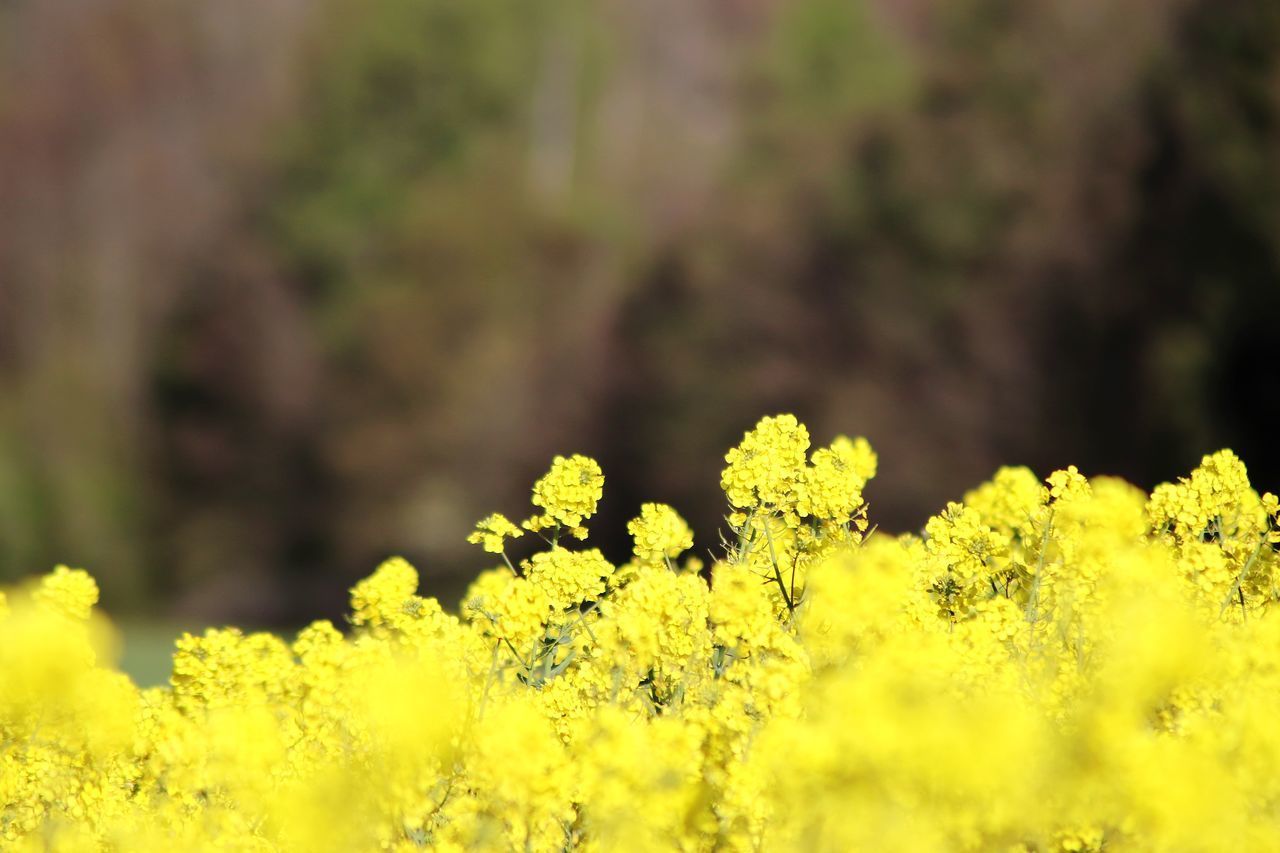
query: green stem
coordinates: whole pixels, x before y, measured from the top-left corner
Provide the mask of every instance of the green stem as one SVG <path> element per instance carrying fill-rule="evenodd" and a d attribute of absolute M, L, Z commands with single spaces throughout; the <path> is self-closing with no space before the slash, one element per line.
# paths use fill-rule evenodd
<path fill-rule="evenodd" d="M 776 555 L 773 539 L 767 518 L 765 524 L 765 532 L 769 547 L 771 563 L 773 568 L 776 582 L 787 606 L 789 616 L 793 616 L 795 610 L 793 601 L 788 594 L 786 586 L 782 578 Z"/>
<path fill-rule="evenodd" d="M 1267 535 L 1265 530 L 1256 547 L 1237 576 L 1230 591 L 1223 603 L 1220 610 L 1220 618 L 1231 604 L 1233 598 L 1239 597 L 1243 616 L 1245 607 L 1242 586 L 1243 580 L 1247 575 L 1267 542 Z"/>
<path fill-rule="evenodd" d="M 497 667 L 498 653 L 501 646 L 501 639 L 494 644 L 492 653 L 491 664 L 485 683 L 477 713 L 477 719 L 481 719 L 483 716 L 490 690 Z"/>
<path fill-rule="evenodd" d="M 1051 509 L 1047 518 L 1045 529 L 1042 539 L 1037 568 L 1029 595 L 1026 613 L 1027 620 L 1033 624 L 1037 621 L 1037 608 L 1039 591 L 1046 562 L 1048 546 L 1052 529 L 1054 513 Z"/>

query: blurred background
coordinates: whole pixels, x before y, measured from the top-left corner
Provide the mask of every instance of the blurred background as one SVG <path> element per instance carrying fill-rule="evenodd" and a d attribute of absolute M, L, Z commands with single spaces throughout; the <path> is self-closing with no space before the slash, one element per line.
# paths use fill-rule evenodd
<path fill-rule="evenodd" d="M 1145 487 L 1187 472 L 1207 450 L 1235 447 L 1261 487 L 1280 487 L 1280 370 L 1275 358 L 1280 289 L 1280 4 L 1263 0 L 513 0 L 6 0 L 0 4 L 0 582 L 68 562 L 98 576 L 109 612 L 183 621 L 285 625 L 342 612 L 348 587 L 390 553 L 408 556 L 447 605 L 490 558 L 463 540 L 476 519 L 493 510 L 524 518 L 530 486 L 556 453 L 587 452 L 601 460 L 608 482 L 591 542 L 618 559 L 629 550 L 624 525 L 645 499 L 671 502 L 694 524 L 699 552 L 714 546 L 724 510 L 717 479 L 724 451 L 764 414 L 795 411 L 822 444 L 838 433 L 865 434 L 882 455 L 870 515 L 885 530 L 909 530 L 1004 463 L 1122 475 Z"/>

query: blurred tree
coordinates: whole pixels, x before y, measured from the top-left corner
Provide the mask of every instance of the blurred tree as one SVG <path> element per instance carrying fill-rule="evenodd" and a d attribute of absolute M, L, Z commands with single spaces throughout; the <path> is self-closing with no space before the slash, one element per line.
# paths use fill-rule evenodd
<path fill-rule="evenodd" d="M 164 425 L 154 421 L 147 390 L 154 364 L 153 346 L 175 301 L 193 281 L 187 270 L 222 241 L 253 160 L 254 147 L 289 98 L 291 48 L 306 7 L 300 0 L 243 0 L 192 6 L 157 4 L 148 0 L 44 0 L 5 4 L 0 26 L 0 346 L 0 577 L 11 578 L 63 561 L 91 563 L 104 586 L 104 600 L 113 607 L 139 603 L 153 575 L 169 570 L 152 559 L 149 534 L 155 503 L 147 447 Z"/>
<path fill-rule="evenodd" d="M 114 605 L 154 592 L 223 618 L 274 620 L 340 608 L 346 584 L 391 551 L 419 561 L 446 600 L 483 559 L 462 541 L 472 521 L 495 508 L 517 516 L 550 455 L 582 450 L 602 459 L 608 480 L 596 541 L 617 558 L 628 548 L 623 525 L 644 499 L 668 500 L 692 521 L 705 551 L 719 522 L 718 457 L 764 412 L 796 410 L 824 442 L 838 431 L 866 433 L 881 453 L 884 474 L 867 490 L 880 525 L 901 530 L 1006 462 L 1120 473 L 1147 485 L 1185 471 L 1203 451 L 1234 444 L 1264 485 L 1280 482 L 1280 452 L 1269 438 L 1280 395 L 1269 357 L 1279 286 L 1280 10 L 1265 2 L 1053 0 L 648 0 L 389 0 L 385 2 L 263 0 L 171 7 L 140 0 L 45 0 L 5 5 L 0 28 L 0 573 L 10 577 L 62 558 L 92 563 Z"/>

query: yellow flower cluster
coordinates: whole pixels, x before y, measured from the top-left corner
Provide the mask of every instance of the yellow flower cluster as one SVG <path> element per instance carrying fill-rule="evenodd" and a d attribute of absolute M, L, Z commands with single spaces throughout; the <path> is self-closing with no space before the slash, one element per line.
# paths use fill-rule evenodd
<path fill-rule="evenodd" d="M 1276 544 L 1276 496 L 1257 494 L 1250 487 L 1244 464 L 1228 449 L 1204 457 L 1200 467 L 1175 484 L 1164 484 L 1154 489 L 1146 512 L 1151 525 L 1178 549 L 1182 567 L 1203 597 L 1220 603 L 1224 609 L 1238 607 L 1242 616 L 1262 605 L 1275 586 L 1269 561 L 1259 560 L 1264 550 Z"/>
<path fill-rule="evenodd" d="M 36 598 L 61 611 L 68 616 L 74 618 L 86 619 L 99 598 L 99 590 L 95 581 L 84 570 L 74 570 L 64 566 L 57 566 L 54 571 L 45 577 L 43 583 L 33 592 Z"/>
<path fill-rule="evenodd" d="M 749 508 L 762 505 L 782 510 L 794 506 L 796 485 L 803 475 L 810 440 L 808 430 L 792 414 L 763 418 L 738 446 L 730 450 L 726 456 L 727 466 L 722 473 L 721 484 L 731 505 L 740 508 Z"/>
<path fill-rule="evenodd" d="M 486 552 L 498 554 L 504 553 L 504 543 L 507 538 L 519 538 L 524 532 L 503 515 L 499 513 L 493 513 L 477 523 L 475 531 L 468 537 L 467 542 L 474 544 L 480 544 Z"/>
<path fill-rule="evenodd" d="M 555 457 L 551 470 L 534 484 L 532 502 L 544 511 L 522 522 L 525 528 L 534 531 L 553 528 L 557 531 L 563 526 L 580 539 L 588 534 L 582 523 L 596 513 L 598 502 L 602 496 L 604 476 L 596 460 L 579 454 L 568 457 Z"/>
<path fill-rule="evenodd" d="M 797 511 L 800 516 L 824 519 L 837 519 L 850 518 L 860 509 L 862 489 L 875 474 L 877 459 L 868 442 L 862 438 L 852 441 L 843 436 L 836 439 L 829 447 L 815 451 L 812 456 L 812 466 L 805 469 L 797 487 Z"/>
<path fill-rule="evenodd" d="M 524 564 L 525 577 L 544 591 L 555 609 L 564 610 L 575 608 L 584 603 L 596 601 L 606 590 L 606 580 L 614 568 L 597 549 L 576 552 L 554 545 L 550 550 L 538 553 Z"/>
<path fill-rule="evenodd" d="M 839 437 L 828 447 L 817 450 L 806 460 L 810 440 L 807 428 L 790 414 L 763 418 L 725 458 L 727 463 L 720 482 L 732 509 L 729 521 L 734 538 L 725 561 L 758 578 L 766 586 L 764 604 L 792 616 L 805 598 L 807 571 L 838 547 L 858 544 L 868 528 L 863 488 L 876 471 L 877 459 L 866 440 Z M 740 587 L 751 580 L 739 577 L 727 582 Z"/>
<path fill-rule="evenodd" d="M 670 506 L 657 503 L 644 503 L 641 508 L 640 516 L 628 523 L 628 530 L 635 542 L 634 554 L 638 561 L 646 563 L 664 563 L 674 559 L 693 546 L 693 535 L 684 519 Z"/>
<path fill-rule="evenodd" d="M 1069 468 L 1041 480 L 1024 468 L 1004 468 L 910 535 L 869 534 L 862 491 L 876 464 L 865 441 L 841 439 L 809 455 L 808 431 L 789 415 L 764 419 L 728 456 L 723 481 L 733 516 L 718 560 L 676 562 L 693 538 L 675 509 L 646 503 L 630 526 L 636 553 L 622 566 L 560 541 L 594 513 L 604 476 L 585 456 L 559 460 L 534 489 L 532 530 L 551 530 L 543 551 L 478 575 L 455 617 L 419 592 L 419 575 L 405 560 L 391 559 L 352 589 L 349 631 L 316 621 L 293 640 L 228 628 L 178 638 L 169 685 L 141 690 L 114 668 L 115 635 L 94 609 L 98 589 L 87 573 L 63 567 L 0 598 L 0 848 L 18 850 L 775 850 L 1133 850 L 1280 849 L 1280 586 L 1280 499 L 1253 491 L 1240 460 L 1226 451 L 1208 457 L 1190 476 L 1151 493 Z M 519 529 L 498 514 L 481 521 L 471 539 L 495 554 Z"/>

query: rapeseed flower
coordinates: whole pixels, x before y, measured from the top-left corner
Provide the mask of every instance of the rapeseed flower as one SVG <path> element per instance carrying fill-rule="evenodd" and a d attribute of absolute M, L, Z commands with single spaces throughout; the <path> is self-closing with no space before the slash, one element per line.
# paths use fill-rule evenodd
<path fill-rule="evenodd" d="M 661 563 L 673 560 L 693 546 L 693 535 L 687 524 L 674 509 L 667 505 L 656 503 L 644 503 L 641 508 L 641 515 L 628 523 L 628 530 L 635 542 L 634 554 L 639 561 L 649 563 Z"/>
<path fill-rule="evenodd" d="M 210 849 L 270 851 L 337 850 L 1163 850 L 1280 848 L 1280 734 L 1279 499 L 1253 491 L 1241 461 L 1227 450 L 1209 455 L 1186 477 L 1151 492 L 1068 468 L 1040 480 L 1026 468 L 1005 468 L 927 521 L 919 535 L 870 534 L 863 491 L 877 461 L 865 440 L 841 438 L 810 453 L 808 431 L 792 415 L 764 418 L 727 457 L 722 479 L 730 512 L 719 555 L 672 570 L 693 536 L 674 508 L 646 503 L 629 526 L 635 554 L 617 567 L 599 551 L 568 548 L 563 533 L 582 535 L 600 500 L 604 474 L 587 457 L 558 458 L 532 491 L 539 513 L 523 524 L 546 540 L 529 558 L 479 573 L 455 617 L 420 591 L 417 569 L 395 557 L 352 588 L 348 630 L 317 620 L 292 640 L 225 627 L 176 639 L 169 685 L 141 690 L 115 668 L 113 634 L 95 610 L 98 588 L 87 572 L 63 567 L 0 596 L 0 848 L 20 850 Z M 521 529 L 498 513 L 480 521 L 470 539 L 496 555 Z"/>
<path fill-rule="evenodd" d="M 534 484 L 532 502 L 544 510 L 523 522 L 524 527 L 535 532 L 550 528 L 565 528 L 580 540 L 588 534 L 582 523 L 595 514 L 603 490 L 604 476 L 596 461 L 579 453 L 568 457 L 556 456 L 547 474 Z"/>

